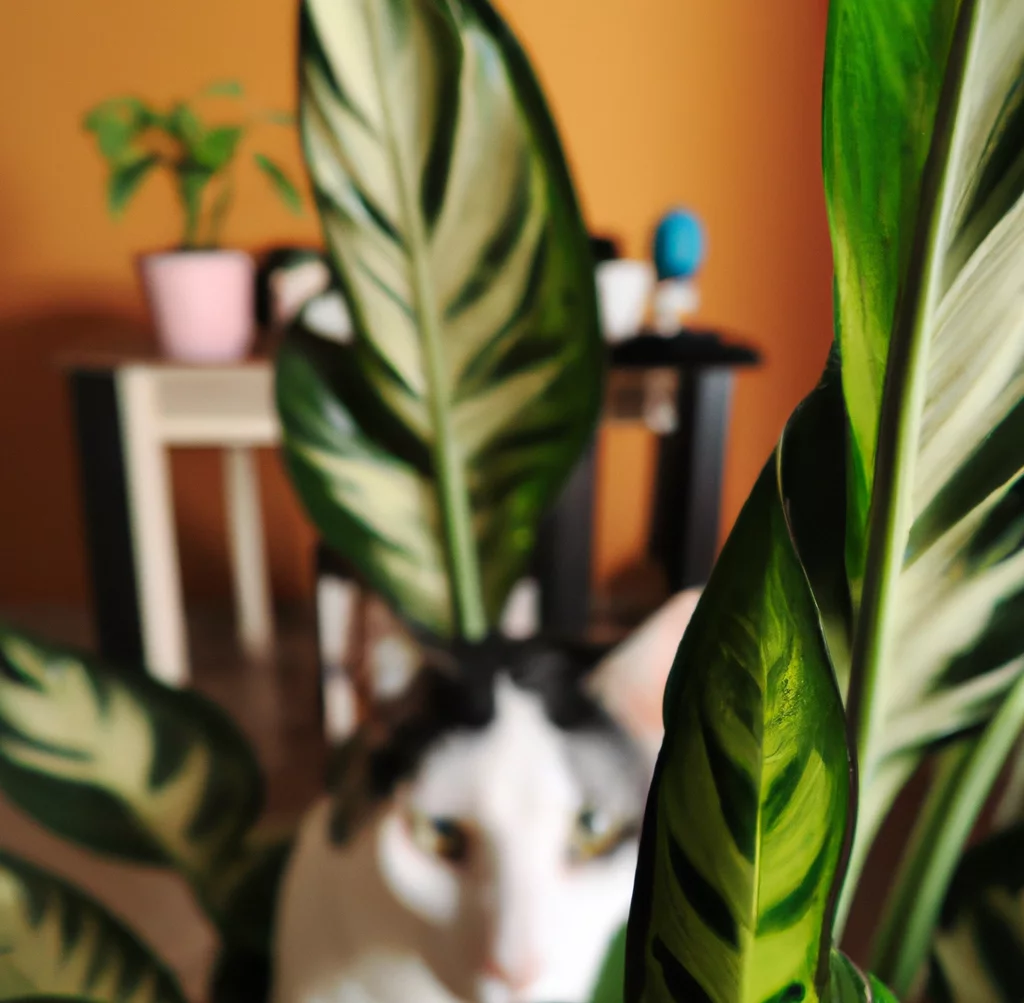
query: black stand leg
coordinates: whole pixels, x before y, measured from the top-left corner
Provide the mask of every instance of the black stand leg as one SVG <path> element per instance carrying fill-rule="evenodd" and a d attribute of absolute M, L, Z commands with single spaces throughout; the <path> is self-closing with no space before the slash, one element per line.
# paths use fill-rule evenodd
<path fill-rule="evenodd" d="M 723 467 L 731 403 L 733 373 L 725 367 L 680 371 L 677 397 L 678 427 L 674 433 L 662 439 L 659 452 L 655 507 L 650 553 L 664 562 L 670 588 L 673 592 L 706 583 L 715 560 L 718 539 Z"/>
<path fill-rule="evenodd" d="M 141 668 L 144 662 L 140 615 L 137 596 L 135 567 L 116 380 L 112 372 L 79 371 L 71 373 L 70 382 L 84 508 L 87 555 L 93 603 L 95 630 L 100 655 L 112 661 Z"/>
<path fill-rule="evenodd" d="M 559 500 L 542 525 L 539 536 L 535 566 L 541 593 L 541 627 L 546 632 L 577 637 L 586 631 L 589 623 L 592 554 L 594 481 L 596 465 L 596 439 L 591 442 L 568 481 Z"/>

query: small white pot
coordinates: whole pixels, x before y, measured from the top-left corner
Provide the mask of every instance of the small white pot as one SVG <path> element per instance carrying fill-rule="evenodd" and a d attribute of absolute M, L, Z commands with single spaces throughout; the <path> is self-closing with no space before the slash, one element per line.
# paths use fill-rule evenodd
<path fill-rule="evenodd" d="M 649 262 L 626 259 L 616 259 L 599 263 L 596 268 L 596 279 L 602 328 L 605 339 L 610 342 L 618 342 L 637 335 L 643 326 L 655 281 L 655 271 Z"/>
<path fill-rule="evenodd" d="M 140 258 L 140 272 L 161 348 L 168 358 L 191 363 L 222 363 L 240 360 L 251 351 L 255 333 L 255 265 L 250 255 L 238 250 L 203 250 L 147 254 Z"/>

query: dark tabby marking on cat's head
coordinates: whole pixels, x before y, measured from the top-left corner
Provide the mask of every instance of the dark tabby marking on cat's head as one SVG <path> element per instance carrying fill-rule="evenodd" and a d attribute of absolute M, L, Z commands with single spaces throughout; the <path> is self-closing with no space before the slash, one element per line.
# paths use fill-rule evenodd
<path fill-rule="evenodd" d="M 332 838 L 340 844 L 350 838 L 375 805 L 388 798 L 398 784 L 412 775 L 429 750 L 448 735 L 486 730 L 496 714 L 496 682 L 504 675 L 518 688 L 537 697 L 550 724 L 564 732 L 598 735 L 637 768 L 638 779 L 644 772 L 642 757 L 632 739 L 583 688 L 584 680 L 608 649 L 574 642 L 534 639 L 518 642 L 494 635 L 481 643 L 458 642 L 444 648 L 424 646 L 422 667 L 405 693 L 376 707 L 372 717 L 337 752 L 331 773 L 337 804 L 332 823 Z"/>

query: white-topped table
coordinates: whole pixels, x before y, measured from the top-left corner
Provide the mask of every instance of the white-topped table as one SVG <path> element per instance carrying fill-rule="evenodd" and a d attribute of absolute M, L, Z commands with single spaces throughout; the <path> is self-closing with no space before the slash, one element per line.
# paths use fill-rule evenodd
<path fill-rule="evenodd" d="M 273 399 L 273 369 L 265 359 L 224 366 L 189 366 L 157 359 L 110 356 L 87 356 L 61 360 L 70 383 L 81 472 L 90 573 L 99 646 L 103 655 L 126 664 L 143 664 L 154 677 L 181 687 L 190 679 L 187 639 L 170 478 L 168 451 L 173 448 L 216 447 L 223 449 L 226 508 L 238 634 L 243 648 L 255 657 L 267 654 L 273 645 L 273 622 L 254 449 L 278 444 L 281 435 Z"/>

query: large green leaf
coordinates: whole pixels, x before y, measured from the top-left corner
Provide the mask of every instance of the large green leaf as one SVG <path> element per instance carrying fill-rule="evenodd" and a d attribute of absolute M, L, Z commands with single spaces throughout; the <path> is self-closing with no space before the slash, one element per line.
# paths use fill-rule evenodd
<path fill-rule="evenodd" d="M 627 951 L 626 999 L 633 1003 L 667 1000 L 760 1003 L 828 999 L 830 990 L 831 922 L 839 865 L 849 820 L 850 768 L 841 702 L 805 574 L 793 548 L 783 510 L 777 466 L 773 460 L 760 477 L 731 534 L 681 644 L 665 695 L 665 736 L 645 821 Z"/>
<path fill-rule="evenodd" d="M 868 848 L 897 793 L 928 750 L 991 719 L 1024 669 L 1024 634 L 1018 629 L 1024 602 L 1024 310 L 1024 6 L 1013 0 L 962 0 L 918 212 L 915 242 L 900 293 L 900 306 L 890 345 L 868 528 L 867 563 L 854 643 L 850 713 L 857 738 L 861 787 L 860 814 L 844 903 L 848 904 Z M 905 4 L 865 3 L 893 36 L 905 31 Z M 841 24 L 830 41 L 840 51 L 848 40 Z M 844 386 L 850 411 L 862 391 Z M 876 134 L 879 123 L 858 118 L 862 131 Z M 944 49 L 936 43 L 933 56 L 940 61 Z M 881 228 L 874 239 L 885 244 L 886 232 Z"/>
<path fill-rule="evenodd" d="M 174 976 L 124 927 L 90 899 L 50 875 L 0 851 L 0 1000 L 77 997 L 105 1003 L 185 1003 Z"/>
<path fill-rule="evenodd" d="M 599 406 L 601 353 L 591 253 L 557 135 L 525 55 L 486 0 L 388 0 L 370 5 L 349 0 L 307 0 L 302 6 L 300 119 L 305 151 L 323 227 L 359 335 L 351 349 L 296 335 L 284 349 L 278 368 L 278 397 L 290 470 L 303 500 L 328 541 L 405 614 L 437 633 L 480 636 L 496 621 L 506 595 L 528 560 L 541 514 L 565 478 L 591 431 Z"/>
<path fill-rule="evenodd" d="M 6 797 L 56 834 L 96 851 L 146 863 L 176 866 L 195 883 L 200 895 L 223 882 L 228 863 L 240 867 L 241 842 L 262 809 L 262 779 L 249 746 L 223 714 L 196 694 L 167 689 L 142 673 L 131 674 L 34 641 L 14 631 L 0 628 L 0 788 Z"/>
<path fill-rule="evenodd" d="M 850 536 L 846 559 L 855 596 L 859 595 L 864 568 L 864 540 L 888 347 L 896 310 L 898 292 L 909 262 L 924 166 L 928 152 L 959 0 L 831 0 L 823 104 L 823 167 L 835 265 L 836 333 L 842 349 L 842 375 L 848 406 L 851 445 L 847 462 Z"/>

